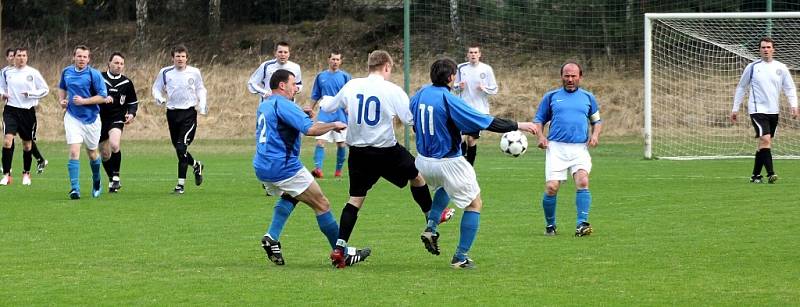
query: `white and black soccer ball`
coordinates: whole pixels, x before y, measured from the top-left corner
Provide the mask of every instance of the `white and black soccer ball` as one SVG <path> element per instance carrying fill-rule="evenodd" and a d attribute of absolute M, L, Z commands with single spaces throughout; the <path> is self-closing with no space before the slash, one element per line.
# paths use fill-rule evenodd
<path fill-rule="evenodd" d="M 503 134 L 500 140 L 500 147 L 501 151 L 505 153 L 514 157 L 517 157 L 524 154 L 527 150 L 528 144 L 526 136 L 520 131 L 512 131 Z"/>

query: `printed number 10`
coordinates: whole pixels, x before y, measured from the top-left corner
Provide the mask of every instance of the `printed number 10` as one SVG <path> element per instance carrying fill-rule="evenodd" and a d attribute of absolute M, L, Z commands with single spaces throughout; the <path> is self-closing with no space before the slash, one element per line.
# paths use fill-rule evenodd
<path fill-rule="evenodd" d="M 377 97 L 373 96 L 368 97 L 365 102 L 364 94 L 357 94 L 357 98 L 359 101 L 357 119 L 357 124 L 362 124 L 364 121 L 368 126 L 373 126 L 377 125 L 380 119 L 380 101 Z M 370 116 L 371 109 L 374 109 L 374 115 L 371 120 L 369 114 Z"/>

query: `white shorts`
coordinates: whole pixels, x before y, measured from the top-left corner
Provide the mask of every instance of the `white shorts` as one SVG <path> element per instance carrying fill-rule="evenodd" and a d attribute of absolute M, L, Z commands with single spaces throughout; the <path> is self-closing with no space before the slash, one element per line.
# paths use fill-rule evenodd
<path fill-rule="evenodd" d="M 82 143 L 85 144 L 86 148 L 90 150 L 94 150 L 98 148 L 101 131 L 101 122 L 99 116 L 97 116 L 94 122 L 90 124 L 85 124 L 80 121 L 67 112 L 64 114 L 64 124 L 67 144 L 78 144 Z"/>
<path fill-rule="evenodd" d="M 582 169 L 590 174 L 592 166 L 591 157 L 588 151 L 586 143 L 566 143 L 550 141 L 546 150 L 546 155 L 545 176 L 547 181 L 551 181 L 555 180 L 562 181 L 567 180 L 567 170 L 570 175 L 574 175 L 578 170 Z"/>
<path fill-rule="evenodd" d="M 295 175 L 291 177 L 278 182 L 263 182 L 264 186 L 271 195 L 281 195 L 281 193 L 286 193 L 293 197 L 295 197 L 309 188 L 314 179 L 310 172 L 304 167 L 298 171 Z"/>
<path fill-rule="evenodd" d="M 466 208 L 480 194 L 480 188 L 477 181 L 476 174 L 473 168 L 463 157 L 438 159 L 421 156 L 417 156 L 415 163 L 417 168 L 425 180 L 432 192 L 441 187 L 446 191 L 455 205 L 462 209 Z"/>
<path fill-rule="evenodd" d="M 315 137 L 316 140 L 324 140 L 328 142 L 329 143 L 336 143 L 345 142 L 346 140 L 346 132 L 347 128 L 338 132 L 334 131 L 330 131 L 322 135 L 318 136 Z"/>

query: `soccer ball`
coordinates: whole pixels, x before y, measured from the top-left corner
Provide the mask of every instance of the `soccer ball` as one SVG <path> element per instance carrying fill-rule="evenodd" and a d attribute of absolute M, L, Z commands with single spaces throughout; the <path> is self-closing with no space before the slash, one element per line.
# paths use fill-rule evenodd
<path fill-rule="evenodd" d="M 518 157 L 526 152 L 528 144 L 526 136 L 522 132 L 518 131 L 512 131 L 506 133 L 502 135 L 500 142 L 500 147 L 501 151 L 505 153 L 514 157 Z"/>

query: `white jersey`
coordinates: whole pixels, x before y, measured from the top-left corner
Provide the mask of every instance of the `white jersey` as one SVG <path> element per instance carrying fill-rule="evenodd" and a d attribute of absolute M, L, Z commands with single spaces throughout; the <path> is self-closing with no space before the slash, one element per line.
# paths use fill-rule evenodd
<path fill-rule="evenodd" d="M 21 68 L 11 67 L 2 70 L 2 76 L 0 76 L 0 93 L 5 94 L 9 96 L 7 104 L 14 107 L 25 109 L 29 109 L 38 105 L 40 99 L 44 97 L 49 93 L 49 89 L 45 81 L 39 71 L 29 66 L 26 66 Z"/>
<path fill-rule="evenodd" d="M 255 70 L 248 81 L 248 90 L 252 93 L 261 95 L 265 97 L 271 95 L 271 90 L 269 84 L 269 80 L 274 72 L 280 69 L 288 70 L 294 74 L 296 82 L 295 83 L 298 88 L 299 93 L 302 89 L 302 79 L 300 66 L 292 61 L 288 61 L 284 64 L 280 64 L 277 59 L 273 59 L 264 62 Z"/>
<path fill-rule="evenodd" d="M 457 70 L 454 89 L 457 95 L 464 100 L 471 106 L 480 112 L 486 114 L 490 114 L 488 96 L 497 94 L 498 89 L 492 67 L 479 61 L 475 66 L 467 62 L 459 65 Z M 462 81 L 466 83 L 464 88 L 459 87 Z M 479 89 L 480 84 L 484 86 L 483 90 Z"/>
<path fill-rule="evenodd" d="M 207 92 L 199 69 L 188 65 L 184 70 L 179 70 L 172 66 L 161 68 L 152 87 L 152 94 L 156 101 L 165 102 L 167 109 L 189 109 L 198 106 L 201 114 L 205 113 L 207 105 Z M 167 98 L 163 97 L 166 91 Z"/>
<path fill-rule="evenodd" d="M 414 119 L 409 108 L 409 99 L 406 93 L 399 87 L 393 83 L 385 80 L 379 74 L 370 74 L 368 77 L 353 79 L 344 86 L 333 99 L 321 101 L 320 108 L 326 112 L 332 112 L 340 108 L 345 109 L 348 113 L 348 126 L 346 139 L 347 145 L 359 147 L 393 147 L 397 142 L 394 132 L 394 125 L 393 118 L 397 117 L 405 124 L 410 125 Z"/>
<path fill-rule="evenodd" d="M 734 101 L 732 111 L 738 112 L 748 86 L 750 87 L 748 102 L 748 110 L 749 114 L 757 113 L 770 114 L 779 114 L 779 101 L 780 91 L 783 90 L 785 96 L 786 96 L 791 107 L 798 107 L 798 102 L 796 92 L 796 88 L 791 75 L 787 67 L 782 63 L 776 60 L 769 62 L 765 62 L 760 59 L 746 66 L 735 92 Z"/>

